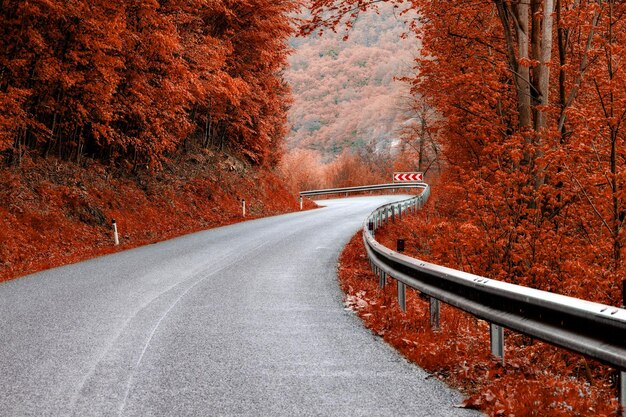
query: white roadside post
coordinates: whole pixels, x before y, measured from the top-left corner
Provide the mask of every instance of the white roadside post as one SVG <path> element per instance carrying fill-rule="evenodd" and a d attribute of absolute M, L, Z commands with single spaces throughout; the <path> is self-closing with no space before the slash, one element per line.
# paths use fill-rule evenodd
<path fill-rule="evenodd" d="M 303 210 L 303 198 L 301 195 L 299 199 L 300 206 L 300 210 Z"/>
<path fill-rule="evenodd" d="M 242 216 L 245 217 L 246 217 L 246 204 L 245 199 L 242 199 Z"/>
<path fill-rule="evenodd" d="M 118 235 L 117 224 L 115 219 L 112 219 L 112 223 L 114 238 L 114 243 L 116 246 L 119 245 L 119 239 Z"/>

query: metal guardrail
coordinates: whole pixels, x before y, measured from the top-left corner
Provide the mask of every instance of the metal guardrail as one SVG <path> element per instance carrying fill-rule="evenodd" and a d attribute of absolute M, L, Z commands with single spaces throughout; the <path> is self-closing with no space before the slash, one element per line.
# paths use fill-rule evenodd
<path fill-rule="evenodd" d="M 365 221 L 363 232 L 364 243 L 373 269 L 379 276 L 381 287 L 385 285 L 387 277 L 398 280 L 398 300 L 402 309 L 406 309 L 406 285 L 429 296 L 431 324 L 434 328 L 439 328 L 439 301 L 461 309 L 489 322 L 491 327 L 491 352 L 504 361 L 504 327 L 593 358 L 612 366 L 620 371 L 619 395 L 622 406 L 626 408 L 626 309 L 619 308 L 503 282 L 432 264 L 409 257 L 385 247 L 374 239 L 376 228 L 405 212 L 421 208 L 429 196 L 430 188 L 422 183 L 423 193 L 410 199 L 381 206 L 369 215 Z"/>
<path fill-rule="evenodd" d="M 300 192 L 300 196 L 306 197 L 324 195 L 357 192 L 361 192 L 396 189 L 411 189 L 418 188 L 423 189 L 428 187 L 427 183 L 419 182 L 413 183 L 400 183 L 380 184 L 374 185 L 338 188 L 302 191 Z"/>

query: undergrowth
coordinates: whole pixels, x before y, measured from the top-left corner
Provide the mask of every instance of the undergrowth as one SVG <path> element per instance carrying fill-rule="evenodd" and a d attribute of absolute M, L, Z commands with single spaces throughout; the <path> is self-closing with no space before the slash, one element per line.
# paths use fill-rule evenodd
<path fill-rule="evenodd" d="M 488 323 L 447 305 L 441 305 L 440 331 L 433 331 L 429 324 L 429 305 L 426 297 L 407 287 L 407 312 L 401 312 L 396 299 L 397 291 L 395 280 L 390 279 L 382 291 L 378 286 L 378 279 L 370 269 L 360 231 L 346 247 L 340 258 L 339 277 L 341 287 L 345 293 L 345 304 L 357 313 L 368 328 L 402 353 L 407 358 L 440 379 L 463 391 L 467 398 L 460 407 L 479 409 L 493 416 L 619 416 L 613 370 L 591 360 L 525 336 L 505 331 L 505 364 L 490 355 Z M 395 249 L 390 243 L 408 230 L 407 224 L 399 222 L 376 234 L 378 240 Z"/>
<path fill-rule="evenodd" d="M 196 231 L 242 221 L 241 199 L 246 199 L 247 219 L 300 210 L 297 198 L 287 191 L 282 180 L 270 170 L 248 167 L 235 158 L 205 150 L 170 162 L 161 172 L 132 174 L 121 170 L 115 171 L 95 161 L 86 160 L 80 165 L 56 159 L 25 158 L 20 166 L 0 168 L 0 281 L 109 253 L 160 241 Z M 113 246 L 112 219 L 117 221 L 120 240 L 120 246 Z M 305 208 L 315 207 L 313 203 L 307 199 Z"/>

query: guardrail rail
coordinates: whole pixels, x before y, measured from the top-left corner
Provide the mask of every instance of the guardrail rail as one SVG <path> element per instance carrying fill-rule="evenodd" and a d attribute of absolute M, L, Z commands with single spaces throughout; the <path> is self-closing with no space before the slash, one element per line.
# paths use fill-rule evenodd
<path fill-rule="evenodd" d="M 375 232 L 382 225 L 407 211 L 416 211 L 424 205 L 430 194 L 430 187 L 422 183 L 423 193 L 403 201 L 386 204 L 373 211 L 364 221 L 363 238 L 372 269 L 379 277 L 379 283 L 382 288 L 388 278 L 397 280 L 399 306 L 406 311 L 406 286 L 410 287 L 430 297 L 430 325 L 435 328 L 439 328 L 439 301 L 443 302 L 470 313 L 490 323 L 491 353 L 504 361 L 504 327 L 518 332 L 593 358 L 611 366 L 619 371 L 618 393 L 622 407 L 626 409 L 626 309 L 619 308 L 495 280 L 421 261 L 385 247 L 375 240 Z"/>
<path fill-rule="evenodd" d="M 370 185 L 327 189 L 300 191 L 300 197 L 307 197 L 334 194 L 361 192 L 401 189 L 423 189 L 428 187 L 427 183 L 419 182 L 409 182 L 405 183 L 394 183 Z"/>
<path fill-rule="evenodd" d="M 614 367 L 619 373 L 618 393 L 624 416 L 626 416 L 626 310 L 621 308 L 507 283 L 433 264 L 409 257 L 385 247 L 375 240 L 375 233 L 377 229 L 397 216 L 401 218 L 403 213 L 416 211 L 423 207 L 430 194 L 430 186 L 425 183 L 396 183 L 367 186 L 304 191 L 300 193 L 301 197 L 345 193 L 408 188 L 422 188 L 422 193 L 409 199 L 384 205 L 373 211 L 365 220 L 363 228 L 363 238 L 372 269 L 378 275 L 381 288 L 385 286 L 388 278 L 397 280 L 398 302 L 401 309 L 406 310 L 406 286 L 429 296 L 430 324 L 433 328 L 440 328 L 439 303 L 443 302 L 470 313 L 490 323 L 491 353 L 504 362 L 504 327 L 512 330 L 587 356 Z"/>

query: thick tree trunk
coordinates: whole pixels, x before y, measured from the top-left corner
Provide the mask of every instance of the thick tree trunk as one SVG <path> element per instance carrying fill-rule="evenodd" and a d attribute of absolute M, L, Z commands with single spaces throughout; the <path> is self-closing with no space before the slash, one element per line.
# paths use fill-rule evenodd
<path fill-rule="evenodd" d="M 543 13 L 542 32 L 540 50 L 537 81 L 538 91 L 538 104 L 543 107 L 538 109 L 535 124 L 535 129 L 538 133 L 540 139 L 543 130 L 547 128 L 547 116 L 544 106 L 549 105 L 550 69 L 549 65 L 551 61 L 553 43 L 552 38 L 553 26 L 554 0 L 544 0 L 543 9 Z"/>

